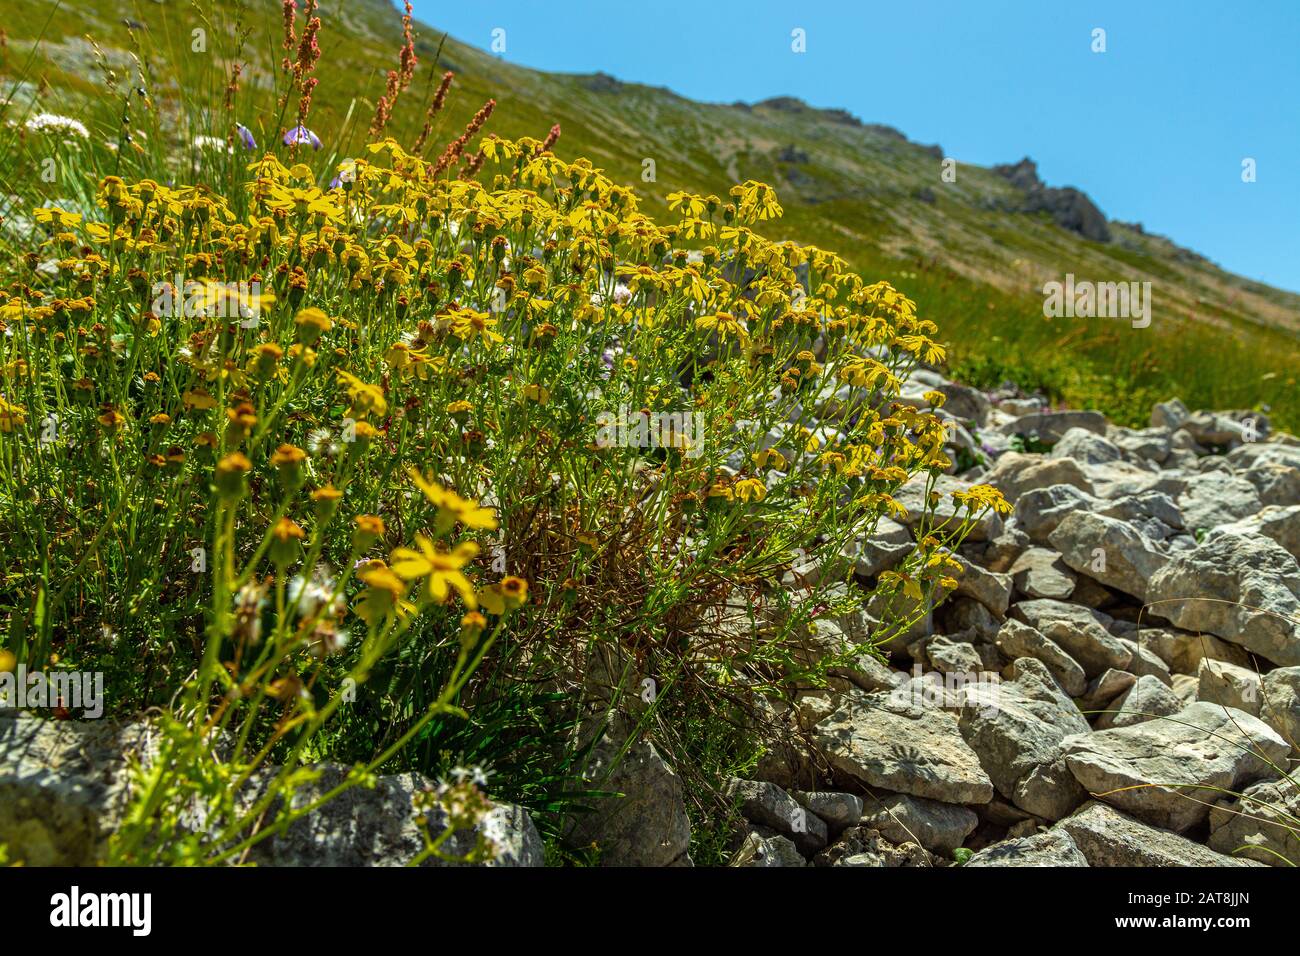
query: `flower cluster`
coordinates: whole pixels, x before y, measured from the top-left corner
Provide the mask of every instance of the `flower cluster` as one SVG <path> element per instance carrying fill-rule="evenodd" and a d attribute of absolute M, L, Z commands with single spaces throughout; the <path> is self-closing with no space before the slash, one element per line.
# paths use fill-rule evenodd
<path fill-rule="evenodd" d="M 942 421 L 899 399 L 900 384 L 916 365 L 943 359 L 935 328 L 889 283 L 866 283 L 832 252 L 764 238 L 753 227 L 782 215 L 774 189 L 749 181 L 722 198 L 674 193 L 675 222 L 657 223 L 640 210 L 638 196 L 586 160 L 562 161 L 546 142 L 485 137 L 466 153 L 491 111 L 491 101 L 434 163 L 386 138 L 328 171 L 271 152 L 251 161 L 240 192 L 104 177 L 94 218 L 52 206 L 35 210 L 50 271 L 23 275 L 0 292 L 0 435 L 5 515 L 0 540 L 11 592 L 43 597 L 18 600 L 23 659 L 106 659 L 139 682 L 135 705 L 167 702 L 147 678 L 157 668 L 185 687 L 190 707 L 236 732 L 238 762 L 250 740 L 276 743 L 319 728 L 342 706 L 341 681 L 364 687 L 380 754 L 390 754 L 446 709 L 473 704 L 475 670 L 508 632 L 498 670 L 570 658 L 595 639 L 626 648 L 666 686 L 682 668 L 701 680 L 771 681 L 792 658 L 779 640 L 705 639 L 710 608 L 783 604 L 783 634 L 828 607 L 814 588 L 801 600 L 773 588 L 797 551 L 835 557 L 885 515 L 903 516 L 897 490 L 917 473 L 935 477 L 949 467 Z M 923 595 L 948 585 L 949 564 L 932 558 L 985 510 L 1005 507 L 991 488 L 961 498 L 962 520 L 921 547 L 914 562 L 879 587 Z M 620 408 L 673 423 L 664 442 L 598 442 L 596 420 Z M 305 78 L 313 66 L 310 20 L 288 69 Z M 408 691 L 433 673 L 450 676 L 419 706 Z M 100 630 L 65 626 L 88 619 L 119 637 L 112 648 L 95 643 Z M 299 125 L 293 145 L 315 137 Z M 296 43 L 287 13 L 286 52 Z"/>

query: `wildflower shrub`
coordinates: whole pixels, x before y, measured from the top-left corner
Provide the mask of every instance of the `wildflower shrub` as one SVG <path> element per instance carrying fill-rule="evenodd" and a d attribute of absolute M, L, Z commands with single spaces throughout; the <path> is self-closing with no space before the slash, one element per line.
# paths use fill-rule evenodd
<path fill-rule="evenodd" d="M 615 695 L 595 695 L 610 713 L 636 698 L 643 733 L 686 701 L 745 700 L 808 679 L 888 638 L 953 586 L 950 552 L 985 509 L 1006 507 L 991 488 L 961 493 L 955 519 L 923 523 L 917 551 L 876 589 L 891 618 L 853 647 L 810 658 L 801 639 L 812 622 L 862 603 L 845 548 L 903 507 L 893 497 L 908 478 L 945 471 L 943 422 L 896 400 L 903 377 L 943 353 L 911 301 L 885 283 L 867 284 L 832 253 L 759 235 L 782 211 L 771 187 L 747 181 L 726 198 L 674 194 L 675 222 L 659 225 L 638 211 L 637 196 L 582 159 L 566 163 L 540 141 L 486 138 L 459 177 L 385 139 L 328 169 L 295 141 L 248 163 L 242 190 L 103 177 L 93 210 L 35 209 L 32 256 L 0 295 L 0 549 L 7 648 L 27 666 L 105 670 L 109 715 L 162 712 L 159 752 L 139 760 L 131 810 L 110 851 L 118 862 L 239 862 L 303 812 L 382 771 L 412 767 L 437 776 L 468 760 L 488 765 L 489 792 L 558 814 L 579 791 L 593 660 L 615 660 Z M 341 784 L 293 804 L 327 758 L 354 765 Z M 447 790 L 455 806 L 475 805 L 463 782 Z"/>

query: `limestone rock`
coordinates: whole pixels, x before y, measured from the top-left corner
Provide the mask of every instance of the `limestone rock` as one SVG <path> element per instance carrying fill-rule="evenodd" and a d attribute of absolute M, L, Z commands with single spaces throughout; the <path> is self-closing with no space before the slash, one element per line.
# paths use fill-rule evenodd
<path fill-rule="evenodd" d="M 1075 589 L 1078 579 L 1076 574 L 1067 566 L 1058 552 L 1047 548 L 1030 547 L 1021 554 L 1009 568 L 1015 587 L 1020 593 L 1032 598 L 1045 598 L 1063 600 L 1069 598 Z"/>
<path fill-rule="evenodd" d="M 1207 845 L 1218 852 L 1275 866 L 1286 867 L 1300 865 L 1300 829 L 1294 821 L 1300 817 L 1300 788 L 1294 780 L 1278 779 L 1258 783 L 1241 791 L 1239 796 L 1221 801 L 1209 811 L 1210 834 Z"/>
<path fill-rule="evenodd" d="M 1172 685 L 1171 673 L 1167 664 L 1153 651 L 1143 646 L 1131 637 L 1121 636 L 1117 639 L 1131 652 L 1132 656 L 1127 669 L 1138 677 L 1153 676 L 1166 686 Z M 1131 625 L 1132 633 L 1135 637 L 1139 630 L 1136 625 Z M 1115 626 L 1117 630 L 1126 623 L 1117 621 Z"/>
<path fill-rule="evenodd" d="M 925 651 L 934 669 L 943 673 L 972 675 L 980 673 L 983 669 L 981 657 L 973 645 L 968 642 L 954 640 L 948 637 L 940 635 L 932 638 L 926 642 Z"/>
<path fill-rule="evenodd" d="M 1196 549 L 1177 555 L 1152 577 L 1146 598 L 1156 606 L 1152 609 L 1185 631 L 1207 631 L 1241 646 L 1280 666 L 1300 665 L 1300 564 L 1276 542 L 1257 535 L 1241 535 L 1221 532 L 1212 534 Z"/>
<path fill-rule="evenodd" d="M 1096 726 L 1100 730 L 1112 727 L 1123 727 L 1160 717 L 1169 716 L 1181 710 L 1184 704 L 1171 688 L 1153 676 L 1147 675 L 1138 678 L 1136 682 L 1113 703 L 1109 709 L 1098 716 Z"/>
<path fill-rule="evenodd" d="M 1050 452 L 1052 458 L 1070 458 L 1083 464 L 1100 464 L 1123 460 L 1125 456 L 1119 446 L 1102 435 L 1081 427 L 1075 427 L 1066 431 Z"/>
<path fill-rule="evenodd" d="M 1099 507 L 1098 499 L 1070 485 L 1061 484 L 1027 492 L 1019 497 L 1015 505 L 1014 514 L 1017 526 L 1025 532 L 1033 543 L 1045 546 L 1051 539 L 1053 533 L 1066 518 L 1076 513 L 1092 511 Z"/>
<path fill-rule="evenodd" d="M 864 802 L 862 798 L 857 795 L 835 791 L 807 791 L 797 790 L 790 793 L 799 803 L 824 821 L 832 834 L 837 834 L 848 827 L 856 825 L 862 818 Z"/>
<path fill-rule="evenodd" d="M 1263 506 L 1258 490 L 1244 477 L 1222 472 L 1210 472 L 1193 476 L 1189 479 L 1183 492 L 1178 498 L 1178 505 L 1186 527 L 1192 530 L 1209 530 L 1257 514 Z"/>
<path fill-rule="evenodd" d="M 1249 662 L 1249 656 L 1242 647 L 1224 641 L 1210 634 L 1196 634 L 1169 628 L 1146 627 L 1138 631 L 1138 644 L 1160 657 L 1173 673 L 1196 675 L 1203 659 L 1217 660 L 1244 666 Z"/>
<path fill-rule="evenodd" d="M 984 605 L 991 613 L 1000 618 L 1005 615 L 1009 606 L 1012 590 L 1012 579 L 1010 575 L 989 571 L 960 555 L 953 556 L 962 566 L 962 571 L 957 577 L 958 584 L 956 593 L 973 599 Z"/>
<path fill-rule="evenodd" d="M 9 844 L 10 860 L 32 866 L 91 866 L 100 859 L 105 843 L 122 818 L 129 796 L 129 782 L 124 755 L 128 753 L 143 755 L 151 750 L 149 727 L 143 723 L 119 726 L 108 721 L 58 721 L 42 719 L 18 710 L 13 717 L 0 712 L 0 844 Z"/>
<path fill-rule="evenodd" d="M 1063 742 L 1066 764 L 1074 776 L 1092 795 L 1153 825 L 1183 833 L 1207 817 L 1207 787 L 1234 790 L 1275 773 L 1270 764 L 1279 765 L 1291 748 L 1269 727 L 1250 715 L 1199 701 L 1184 708 L 1171 718 L 1157 719 L 1135 725 L 1073 736 Z"/>
<path fill-rule="evenodd" d="M 876 830 L 888 840 L 896 844 L 915 842 L 932 852 L 946 857 L 959 847 L 978 824 L 978 815 L 968 808 L 903 794 L 891 794 L 867 807 L 861 819 L 862 826 Z"/>
<path fill-rule="evenodd" d="M 1087 686 L 1086 674 L 1080 664 L 1059 646 L 1032 627 L 1015 620 L 1008 620 L 999 631 L 997 638 L 997 647 L 1010 659 L 1032 657 L 1042 662 L 1068 696 L 1079 697 L 1085 693 Z"/>
<path fill-rule="evenodd" d="M 1042 627 L 1042 634 L 1066 651 L 1072 658 L 1078 662 L 1089 677 L 1097 676 L 1108 669 L 1127 670 L 1132 659 L 1132 651 L 1094 620 L 1079 624 L 1062 621 L 1053 621 Z"/>
<path fill-rule="evenodd" d="M 808 865 L 807 861 L 800 853 L 792 841 L 778 834 L 769 834 L 765 835 L 757 830 L 751 830 L 746 836 L 744 841 L 732 858 L 729 865 L 741 868 L 760 868 L 803 867 Z"/>
<path fill-rule="evenodd" d="M 1093 411 L 1071 410 L 1067 411 L 1031 413 L 1018 418 L 1001 429 L 1006 434 L 1016 434 L 1036 437 L 1042 441 L 1050 443 L 1058 442 L 1070 429 L 1081 428 L 1098 435 L 1105 435 L 1107 421 L 1101 413 Z"/>
<path fill-rule="evenodd" d="M 1096 609 L 1062 601 L 1045 599 L 1036 599 L 1015 603 L 1011 612 L 1014 617 L 1042 631 L 1053 621 L 1065 621 L 1080 625 L 1090 621 L 1100 624 L 1104 628 L 1108 628 L 1115 620 L 1109 615 Z"/>
<path fill-rule="evenodd" d="M 727 798 L 736 802 L 743 816 L 752 823 L 764 826 L 792 841 L 806 857 L 824 848 L 828 841 L 828 828 L 823 820 L 803 806 L 784 790 L 772 783 L 731 777 L 723 790 Z"/>
<path fill-rule="evenodd" d="M 1154 543 L 1122 521 L 1088 511 L 1077 511 L 1065 517 L 1048 537 L 1049 543 L 1060 552 L 1066 564 L 1076 571 L 1142 600 L 1146 600 L 1150 579 L 1171 560 Z"/>
<path fill-rule="evenodd" d="M 919 705 L 898 692 L 866 694 L 852 689 L 840 697 L 837 708 L 813 728 L 814 744 L 833 767 L 869 786 L 959 804 L 988 802 L 994 789 L 975 752 L 963 741 L 954 714 L 937 707 Z"/>
<path fill-rule="evenodd" d="M 1075 844 L 1067 832 L 1053 829 L 1033 836 L 996 843 L 975 854 L 965 863 L 963 868 L 999 866 L 1022 867 L 1084 867 L 1089 865 L 1087 859 Z"/>
<path fill-rule="evenodd" d="M 1040 455 L 1009 452 L 1001 456 L 985 478 L 987 482 L 1002 491 L 1007 500 L 1014 504 L 1025 493 L 1058 485 L 1072 486 L 1082 492 L 1091 495 L 1094 489 L 1091 481 L 1080 465 L 1071 458 L 1053 458 Z"/>
<path fill-rule="evenodd" d="M 1198 673 L 1198 700 L 1234 708 L 1260 717 L 1262 693 L 1262 679 L 1256 671 L 1224 662 L 1211 660 L 1202 660 Z"/>
<path fill-rule="evenodd" d="M 416 773 L 380 776 L 373 788 L 353 786 L 279 833 L 254 846 L 248 860 L 264 866 L 405 866 L 424 848 L 423 834 L 415 821 L 414 797 L 422 790 L 432 789 L 432 783 Z M 527 812 L 513 805 L 497 805 L 477 828 L 478 833 L 490 835 L 498 846 L 494 856 L 482 865 L 491 867 L 539 867 L 545 864 L 542 839 Z M 294 792 L 294 806 L 305 806 L 347 779 L 348 767 L 324 764 L 316 780 Z M 440 849 L 452 857 L 464 857 L 475 847 L 476 833 L 457 830 Z M 447 814 L 442 808 L 426 812 L 430 836 L 437 837 L 447 828 Z M 433 867 L 455 865 L 431 857 L 424 865 Z"/>
<path fill-rule="evenodd" d="M 1264 675 L 1261 688 L 1262 700 L 1260 708 L 1260 717 L 1292 745 L 1293 750 L 1300 751 L 1300 667 L 1276 668 Z"/>
<path fill-rule="evenodd" d="M 1289 506 L 1268 506 L 1233 523 L 1220 526 L 1217 530 L 1221 533 L 1228 533 L 1248 535 L 1253 534 L 1260 534 L 1275 541 L 1296 559 L 1300 561 L 1300 503 Z"/>
<path fill-rule="evenodd" d="M 1074 734 L 1088 732 L 1088 724 L 1070 699 L 1063 694 L 1044 664 L 1034 658 L 1022 658 L 1012 663 L 1013 682 L 966 687 L 960 719 L 961 732 L 1000 794 L 1025 811 L 1046 819 L 1057 819 L 1071 812 L 1085 797 L 1074 783 L 1063 762 L 1062 741 Z"/>
<path fill-rule="evenodd" d="M 1190 412 L 1181 400 L 1175 398 L 1167 402 L 1158 403 L 1153 407 L 1150 418 L 1150 422 L 1153 427 L 1168 428 L 1174 430 L 1180 429 L 1187 421 L 1190 416 Z"/>
<path fill-rule="evenodd" d="M 625 719 L 616 719 L 592 749 L 586 773 L 590 787 L 617 795 L 596 800 L 593 812 L 576 815 L 567 837 L 572 844 L 585 846 L 594 843 L 600 849 L 600 864 L 619 866 L 656 866 L 689 865 L 690 824 L 686 811 L 681 780 L 649 741 L 639 736 L 624 750 L 625 743 L 633 734 Z"/>
<path fill-rule="evenodd" d="M 1175 833 L 1145 824 L 1126 815 L 1103 803 L 1091 801 L 1075 813 L 1057 823 L 1055 828 L 1068 834 L 1092 867 L 1169 867 L 1248 866 L 1252 863 L 1216 852 Z"/>

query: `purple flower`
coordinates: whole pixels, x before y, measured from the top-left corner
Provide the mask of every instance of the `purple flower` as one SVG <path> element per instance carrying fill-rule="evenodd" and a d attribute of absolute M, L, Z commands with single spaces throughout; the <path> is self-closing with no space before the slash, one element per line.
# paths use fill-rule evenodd
<path fill-rule="evenodd" d="M 608 348 L 603 350 L 600 359 L 603 366 L 598 373 L 599 377 L 603 380 L 608 380 L 611 378 L 616 361 L 617 353 L 614 349 Z"/>
<path fill-rule="evenodd" d="M 236 129 L 237 133 L 245 148 L 249 150 L 257 149 L 257 143 L 250 130 L 241 124 L 236 123 Z"/>
<path fill-rule="evenodd" d="M 310 144 L 314 150 L 319 150 L 323 144 L 317 135 L 302 125 L 298 125 L 285 133 L 283 140 L 285 145 L 297 145 Z"/>

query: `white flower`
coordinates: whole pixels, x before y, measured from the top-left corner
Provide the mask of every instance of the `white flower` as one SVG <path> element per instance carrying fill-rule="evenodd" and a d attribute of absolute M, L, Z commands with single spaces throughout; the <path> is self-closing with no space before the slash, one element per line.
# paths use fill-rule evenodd
<path fill-rule="evenodd" d="M 198 135 L 194 137 L 193 144 L 197 149 L 212 149 L 229 153 L 234 153 L 233 147 L 222 138 L 206 135 Z"/>
<path fill-rule="evenodd" d="M 338 616 L 343 608 L 341 599 L 334 597 L 335 582 L 331 574 L 327 571 L 317 568 L 312 580 L 308 580 L 301 575 L 296 575 L 290 582 L 287 595 L 290 606 L 296 606 L 298 615 L 304 619 L 309 620 L 323 614 Z"/>
<path fill-rule="evenodd" d="M 481 788 L 487 785 L 488 773 L 478 766 L 468 768 L 461 766 L 454 766 L 449 773 L 450 777 L 457 783 L 468 781 Z"/>
<path fill-rule="evenodd" d="M 495 807 L 484 815 L 479 822 L 478 831 L 490 845 L 494 854 L 509 844 L 511 833 L 508 816 L 503 807 Z"/>
<path fill-rule="evenodd" d="M 334 458 L 342 450 L 340 445 L 333 440 L 333 434 L 329 429 L 321 427 L 311 430 L 307 437 L 307 449 L 313 455 L 323 455 Z"/>
<path fill-rule="evenodd" d="M 266 586 L 258 582 L 248 582 L 234 595 L 236 635 L 252 644 L 260 643 L 262 634 L 262 612 L 267 603 Z"/>
<path fill-rule="evenodd" d="M 314 627 L 308 641 L 308 651 L 319 660 L 340 652 L 345 648 L 349 640 L 349 633 L 345 630 L 338 630 L 331 621 L 321 621 Z"/>
<path fill-rule="evenodd" d="M 85 140 L 89 139 L 90 135 L 86 127 L 78 120 L 68 117 L 50 113 L 39 113 L 29 118 L 26 122 L 25 127 L 30 132 L 53 132 L 63 134 L 66 138 L 71 135 Z"/>

